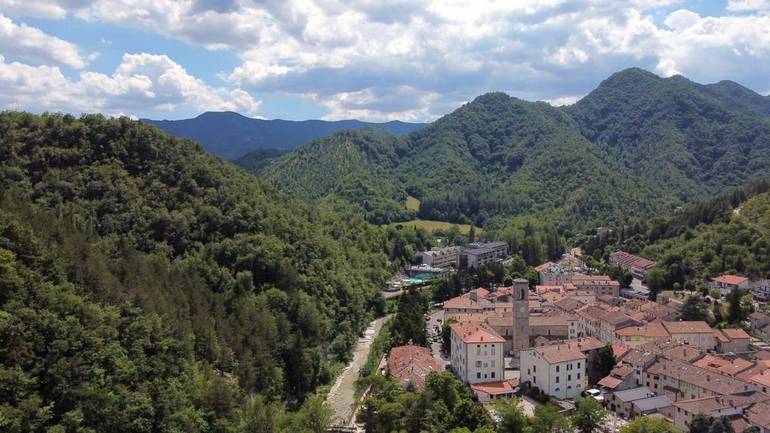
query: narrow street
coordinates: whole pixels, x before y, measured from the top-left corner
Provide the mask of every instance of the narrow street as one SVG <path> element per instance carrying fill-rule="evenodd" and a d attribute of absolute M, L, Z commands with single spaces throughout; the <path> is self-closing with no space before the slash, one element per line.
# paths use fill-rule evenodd
<path fill-rule="evenodd" d="M 362 337 L 360 337 L 353 351 L 353 359 L 342 371 L 327 395 L 326 401 L 333 410 L 335 414 L 335 424 L 346 426 L 353 426 L 353 422 L 352 417 L 355 404 L 355 383 L 359 376 L 360 370 L 365 363 L 369 354 L 373 340 L 381 329 L 383 324 L 390 316 L 380 318 L 376 319 L 369 324 Z"/>

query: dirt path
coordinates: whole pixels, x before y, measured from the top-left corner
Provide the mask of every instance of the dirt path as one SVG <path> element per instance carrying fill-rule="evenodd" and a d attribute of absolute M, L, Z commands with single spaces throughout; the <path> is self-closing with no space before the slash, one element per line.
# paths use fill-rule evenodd
<path fill-rule="evenodd" d="M 353 351 L 353 359 L 340 374 L 328 394 L 326 401 L 334 411 L 336 420 L 335 424 L 353 426 L 352 416 L 355 403 L 355 383 L 359 376 L 359 371 L 365 363 L 371 348 L 371 345 L 375 337 L 379 332 L 384 322 L 390 316 L 376 319 L 369 324 L 362 337 L 360 337 Z"/>

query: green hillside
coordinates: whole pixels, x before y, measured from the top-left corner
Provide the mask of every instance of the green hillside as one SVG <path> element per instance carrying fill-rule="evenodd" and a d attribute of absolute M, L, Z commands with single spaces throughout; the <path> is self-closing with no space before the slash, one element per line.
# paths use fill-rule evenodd
<path fill-rule="evenodd" d="M 500 226 L 503 220 L 519 217 L 534 217 L 570 228 L 604 225 L 642 215 L 650 215 L 702 199 L 770 174 L 770 99 L 729 81 L 703 86 L 679 76 L 664 79 L 640 69 L 628 69 L 613 75 L 575 105 L 563 108 L 519 100 L 498 92 L 484 95 L 419 130 L 399 138 L 376 132 L 343 133 L 310 143 L 276 161 L 267 170 L 267 178 L 281 190 L 311 200 L 353 205 L 363 209 L 368 219 L 379 223 L 406 220 L 412 216 L 404 213 L 406 193 L 420 200 L 418 215 L 421 219 Z"/>
<path fill-rule="evenodd" d="M 653 179 L 661 190 L 671 193 L 684 202 L 709 197 L 729 187 L 740 186 L 758 177 L 770 175 L 770 100 L 734 83 L 726 82 L 705 86 L 692 82 L 681 76 L 663 78 L 639 69 L 630 69 L 615 74 L 600 84 L 598 88 L 567 110 L 580 125 L 581 130 L 586 137 L 634 173 L 647 179 Z"/>
<path fill-rule="evenodd" d="M 319 385 L 330 381 L 333 364 L 346 359 L 358 334 L 382 300 L 379 289 L 387 276 L 385 233 L 352 213 L 333 213 L 292 199 L 206 152 L 191 141 L 176 139 L 135 121 L 94 116 L 42 115 L 7 112 L 0 114 L 0 387 L 0 423 L 5 431 L 57 431 L 236 431 L 243 410 L 264 410 L 250 405 L 248 396 L 258 393 L 271 400 L 298 404 Z"/>
<path fill-rule="evenodd" d="M 761 180 L 748 186 L 690 206 L 677 212 L 666 218 L 643 219 L 627 225 L 613 227 L 610 233 L 601 240 L 595 236 L 586 236 L 581 245 L 585 252 L 595 257 L 605 256 L 618 248 L 656 260 L 666 287 L 673 287 L 676 282 L 683 288 L 692 288 L 703 284 L 713 277 L 725 273 L 745 275 L 755 279 L 770 277 L 770 180 Z"/>

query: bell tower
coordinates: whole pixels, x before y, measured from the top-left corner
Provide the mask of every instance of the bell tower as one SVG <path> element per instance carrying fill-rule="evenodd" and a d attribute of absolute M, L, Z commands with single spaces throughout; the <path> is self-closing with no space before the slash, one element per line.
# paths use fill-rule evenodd
<path fill-rule="evenodd" d="M 529 296 L 529 283 L 526 279 L 518 278 L 513 281 L 513 288 L 512 293 L 513 297 L 512 334 L 512 348 L 515 357 L 519 358 L 519 351 L 529 348 L 529 341 L 530 337 L 528 300 Z"/>

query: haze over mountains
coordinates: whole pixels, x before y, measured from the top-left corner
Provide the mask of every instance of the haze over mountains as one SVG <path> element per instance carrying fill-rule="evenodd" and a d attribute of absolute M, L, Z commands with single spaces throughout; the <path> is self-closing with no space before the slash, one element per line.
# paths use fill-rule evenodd
<path fill-rule="evenodd" d="M 142 119 L 143 122 L 157 126 L 166 132 L 178 137 L 190 138 L 200 143 L 209 152 L 229 160 L 240 158 L 253 151 L 268 149 L 289 150 L 309 141 L 342 130 L 370 127 L 380 128 L 394 134 L 402 134 L 411 132 L 425 125 L 395 121 L 380 123 L 364 122 L 356 120 L 327 121 L 321 120 L 290 121 L 277 119 L 271 120 L 249 118 L 234 112 L 206 112 L 194 118 L 181 120 L 160 120 Z"/>
<path fill-rule="evenodd" d="M 408 194 L 421 200 L 419 217 L 486 226 L 505 218 L 534 215 L 574 227 L 623 220 L 631 216 L 670 209 L 746 183 L 755 178 L 770 175 L 770 99 L 730 81 L 703 86 L 680 76 L 662 78 L 636 67 L 613 74 L 579 102 L 569 107 L 553 107 L 543 102 L 528 102 L 500 93 L 485 94 L 422 129 L 400 137 L 367 129 L 341 132 L 306 144 L 258 171 L 280 189 L 305 199 L 336 204 L 349 203 L 363 210 L 370 221 L 380 223 L 403 220 L 413 216 L 403 205 Z"/>

